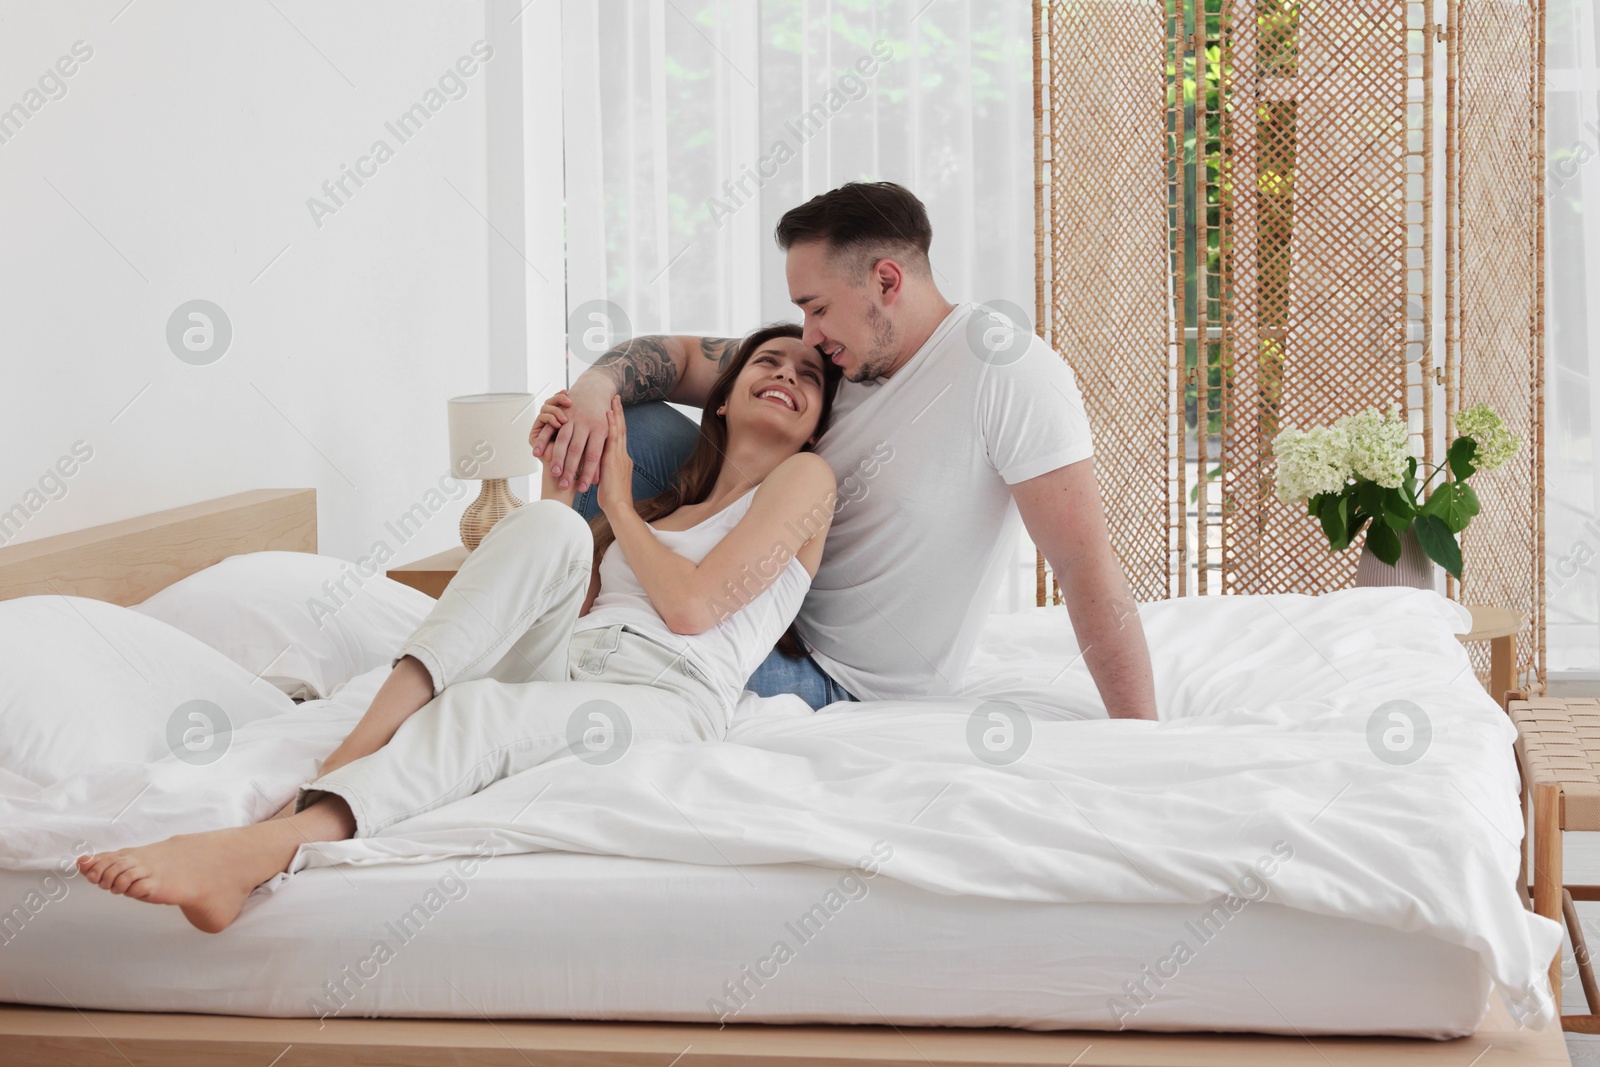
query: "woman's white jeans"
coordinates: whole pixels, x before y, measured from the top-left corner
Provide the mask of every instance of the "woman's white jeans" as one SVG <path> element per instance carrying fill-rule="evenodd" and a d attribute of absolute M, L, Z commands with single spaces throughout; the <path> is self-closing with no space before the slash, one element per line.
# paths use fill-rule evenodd
<path fill-rule="evenodd" d="M 620 624 L 573 634 L 591 574 L 593 543 L 589 527 L 573 509 L 553 501 L 535 501 L 500 519 L 458 571 L 431 612 L 400 651 L 425 665 L 433 680 L 434 698 L 405 721 L 385 748 L 326 774 L 300 790 L 297 811 L 327 792 L 344 798 L 356 819 L 358 837 L 374 834 L 399 821 L 472 794 L 505 777 L 567 752 L 596 765 L 617 761 L 636 741 L 658 739 L 687 742 L 719 740 L 727 731 L 727 715 L 714 690 L 682 655 Z"/>

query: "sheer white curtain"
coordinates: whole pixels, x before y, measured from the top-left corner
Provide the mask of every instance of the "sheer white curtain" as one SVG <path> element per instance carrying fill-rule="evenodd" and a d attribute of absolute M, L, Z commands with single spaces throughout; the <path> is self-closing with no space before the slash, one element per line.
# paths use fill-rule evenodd
<path fill-rule="evenodd" d="M 1029 310 L 1033 305 L 1031 10 L 1029 3 L 955 0 L 562 0 L 561 19 L 569 311 L 618 333 L 679 332 L 736 335 L 772 320 L 796 320 L 772 230 L 784 211 L 848 180 L 893 180 L 909 188 L 927 204 L 933 228 L 932 262 L 939 287 L 951 300 L 1006 300 Z M 1019 545 L 1017 573 L 997 597 L 997 608 L 1032 604 L 1032 548 Z"/>
<path fill-rule="evenodd" d="M 746 331 L 762 321 L 794 317 L 772 231 L 783 211 L 847 180 L 893 180 L 911 188 L 928 206 L 934 229 L 933 262 L 942 289 L 951 299 L 1004 299 L 1032 307 L 1031 13 L 1028 4 L 941 0 L 642 0 L 627 3 L 565 0 L 562 8 L 566 173 L 568 194 L 569 307 L 597 298 L 613 301 L 637 331 Z"/>
<path fill-rule="evenodd" d="M 1549 0 L 1547 46 L 1547 245 L 1548 250 L 1546 384 L 1547 583 L 1549 662 L 1552 672 L 1578 672 L 1600 678 L 1600 519 L 1593 447 L 1595 414 L 1600 411 L 1600 377 L 1594 370 L 1600 351 L 1600 71 L 1597 67 L 1600 35 L 1594 0 Z"/>

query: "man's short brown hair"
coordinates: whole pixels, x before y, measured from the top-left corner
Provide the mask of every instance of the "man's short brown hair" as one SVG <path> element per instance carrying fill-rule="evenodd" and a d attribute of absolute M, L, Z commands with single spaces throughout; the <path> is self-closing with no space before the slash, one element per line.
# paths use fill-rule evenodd
<path fill-rule="evenodd" d="M 847 255 L 853 261 L 849 269 L 864 272 L 880 259 L 891 258 L 924 274 L 930 273 L 928 253 L 933 235 L 925 207 L 913 193 L 894 182 L 851 182 L 817 196 L 785 213 L 778 222 L 775 235 L 779 247 L 787 252 L 793 245 L 815 241 L 824 241 L 834 255 Z"/>

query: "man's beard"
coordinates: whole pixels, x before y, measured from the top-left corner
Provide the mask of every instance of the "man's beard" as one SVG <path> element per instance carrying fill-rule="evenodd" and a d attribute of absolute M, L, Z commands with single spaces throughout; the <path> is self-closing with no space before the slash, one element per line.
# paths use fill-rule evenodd
<path fill-rule="evenodd" d="M 889 370 L 894 361 L 895 354 L 893 350 L 897 337 L 892 321 L 875 305 L 869 305 L 866 318 L 873 332 L 871 349 L 861 357 L 856 373 L 848 378 L 855 383 L 876 380 Z"/>

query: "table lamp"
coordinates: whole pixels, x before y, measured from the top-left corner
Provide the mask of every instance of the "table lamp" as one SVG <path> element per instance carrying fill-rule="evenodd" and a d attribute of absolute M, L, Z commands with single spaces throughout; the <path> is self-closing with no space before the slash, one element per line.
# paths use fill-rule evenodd
<path fill-rule="evenodd" d="M 532 454 L 528 439 L 539 407 L 532 393 L 501 392 L 459 396 L 448 399 L 448 414 L 451 473 L 456 477 L 482 479 L 480 495 L 468 506 L 459 523 L 462 543 L 470 552 L 504 515 L 524 504 L 509 490 L 507 479 L 538 472 L 539 461 Z"/>

